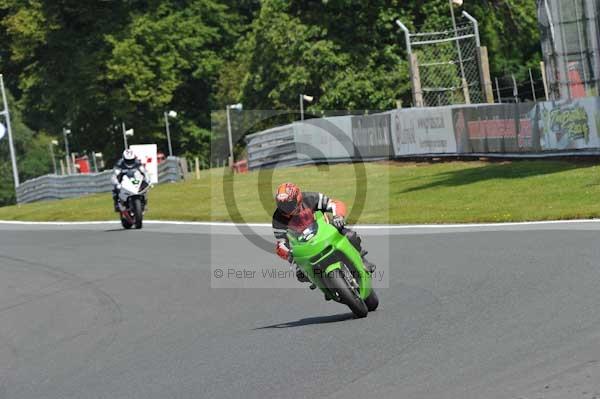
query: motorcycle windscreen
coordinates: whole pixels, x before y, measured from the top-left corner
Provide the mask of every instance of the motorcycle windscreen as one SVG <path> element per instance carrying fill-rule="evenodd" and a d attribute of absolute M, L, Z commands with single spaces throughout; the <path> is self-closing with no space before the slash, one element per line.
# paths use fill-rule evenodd
<path fill-rule="evenodd" d="M 301 230 L 293 229 L 288 229 L 288 234 L 298 241 L 301 242 L 306 242 L 312 239 L 317 234 L 318 230 L 318 224 L 313 222 L 312 224 L 305 228 Z"/>

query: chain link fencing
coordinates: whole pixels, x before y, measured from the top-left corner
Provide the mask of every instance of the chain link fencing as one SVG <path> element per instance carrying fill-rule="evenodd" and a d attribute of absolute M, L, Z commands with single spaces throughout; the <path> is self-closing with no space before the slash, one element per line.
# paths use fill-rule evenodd
<path fill-rule="evenodd" d="M 494 103 L 515 103 L 532 101 L 534 102 L 546 100 L 546 95 L 542 73 L 540 68 L 526 70 L 526 75 L 508 72 L 500 76 L 496 76 L 492 78 L 493 82 Z"/>
<path fill-rule="evenodd" d="M 598 96 L 600 85 L 600 0 L 538 0 L 538 15 L 540 23 L 542 47 L 548 84 L 549 97 L 553 100 Z"/>
<path fill-rule="evenodd" d="M 419 33 L 410 34 L 411 45 L 416 56 L 421 82 L 421 87 L 424 106 L 442 106 L 446 105 L 484 102 L 481 87 L 478 54 L 478 40 L 475 26 L 469 22 L 457 26 L 456 31 L 452 28 L 441 32 Z"/>

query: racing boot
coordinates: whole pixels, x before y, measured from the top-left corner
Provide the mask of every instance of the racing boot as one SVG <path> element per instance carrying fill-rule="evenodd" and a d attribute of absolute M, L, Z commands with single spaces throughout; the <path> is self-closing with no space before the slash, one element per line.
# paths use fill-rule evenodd
<path fill-rule="evenodd" d="M 120 212 L 120 208 L 118 204 L 118 192 L 117 192 L 114 190 L 113 189 L 112 196 L 114 208 L 114 211 L 118 213 Z"/>
<path fill-rule="evenodd" d="M 298 281 L 301 282 L 310 282 L 310 281 L 300 269 L 301 268 L 296 268 L 296 276 Z"/>
<path fill-rule="evenodd" d="M 364 250 L 361 250 L 361 257 L 364 265 L 366 269 L 370 274 L 374 273 L 376 269 L 376 265 L 372 263 L 366 259 L 366 256 L 368 253 L 369 252 L 363 249 Z"/>

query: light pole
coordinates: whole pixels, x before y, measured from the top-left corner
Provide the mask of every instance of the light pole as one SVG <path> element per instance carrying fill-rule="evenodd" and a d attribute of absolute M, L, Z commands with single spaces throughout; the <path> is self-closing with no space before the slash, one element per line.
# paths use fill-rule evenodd
<path fill-rule="evenodd" d="M 16 157 L 12 135 L 12 130 L 11 128 L 10 115 L 4 85 L 3 76 L 4 75 L 0 74 L 0 86 L 2 93 L 2 97 L 4 108 L 0 114 L 4 115 L 6 120 L 6 127 L 8 135 L 13 174 L 14 185 L 15 189 L 19 187 L 20 184 L 16 159 Z"/>
<path fill-rule="evenodd" d="M 234 157 L 233 151 L 232 136 L 232 132 L 230 114 L 230 109 L 234 109 L 240 111 L 244 108 L 243 107 L 242 103 L 236 103 L 238 104 L 226 105 L 227 123 L 228 132 L 229 152 L 229 168 L 233 167 Z"/>
<path fill-rule="evenodd" d="M 71 173 L 71 169 L 70 152 L 69 148 L 68 135 L 72 134 L 70 129 L 63 128 L 63 134 L 65 143 L 65 147 L 66 155 L 65 155 L 67 170 L 67 174 L 70 175 Z"/>
<path fill-rule="evenodd" d="M 172 110 L 167 112 L 165 110 L 164 115 L 164 116 L 166 131 L 168 141 L 169 155 L 171 157 L 173 156 L 171 140 L 170 133 L 169 123 L 168 119 L 169 117 L 176 118 L 177 116 L 177 112 Z"/>
<path fill-rule="evenodd" d="M 52 140 L 49 144 L 50 154 L 52 159 L 54 174 L 57 175 L 57 168 L 55 156 L 53 148 L 54 146 L 59 144 L 57 140 Z"/>
<path fill-rule="evenodd" d="M 304 119 L 304 101 L 311 102 L 312 102 L 314 98 L 315 97 L 304 94 L 300 94 L 299 96 L 300 106 L 300 111 L 301 121 L 305 120 Z"/>
<path fill-rule="evenodd" d="M 122 130 L 124 142 L 124 148 L 125 150 L 129 148 L 128 146 L 127 137 L 128 136 L 133 136 L 134 134 L 134 130 L 133 128 L 129 129 L 126 130 L 125 124 L 126 123 L 122 122 Z"/>

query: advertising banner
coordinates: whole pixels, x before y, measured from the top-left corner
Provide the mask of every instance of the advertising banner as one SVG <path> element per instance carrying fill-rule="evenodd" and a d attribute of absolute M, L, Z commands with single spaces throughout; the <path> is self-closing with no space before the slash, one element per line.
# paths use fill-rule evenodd
<path fill-rule="evenodd" d="M 142 145 L 131 145 L 130 148 L 136 155 L 139 160 L 143 163 L 149 174 L 152 183 L 157 185 L 158 181 L 158 173 L 157 150 L 157 144 L 144 144 Z"/>
<path fill-rule="evenodd" d="M 366 158 L 371 157 L 390 157 L 393 153 L 393 147 L 391 141 L 391 130 L 390 113 L 379 114 L 360 116 L 355 116 L 351 117 L 352 129 L 352 139 L 359 153 L 354 156 L 356 157 Z"/>
<path fill-rule="evenodd" d="M 541 135 L 541 145 L 543 150 L 561 150 L 595 148 L 600 148 L 600 98 L 596 97 L 588 97 L 571 100 L 567 100 L 552 102 L 544 102 L 539 104 L 540 109 L 538 122 Z"/>
<path fill-rule="evenodd" d="M 512 104 L 503 104 L 455 107 L 452 110 L 452 119 L 459 153 L 495 153 L 539 150 L 539 140 L 534 139 L 534 133 L 532 121 L 534 117 L 535 105 L 531 103 L 517 103 Z"/>
<path fill-rule="evenodd" d="M 319 118 L 311 119 L 298 123 L 294 123 L 294 129 L 296 146 L 298 159 L 310 159 L 317 160 L 347 158 L 352 158 L 354 154 L 351 133 L 351 120 L 349 116 L 340 116 L 342 117 Z"/>
<path fill-rule="evenodd" d="M 394 152 L 396 156 L 438 153 L 456 153 L 457 147 L 452 124 L 452 114 L 450 108 L 445 107 L 443 108 L 412 108 L 404 110 L 399 110 L 391 112 L 392 118 L 392 132 Z"/>

